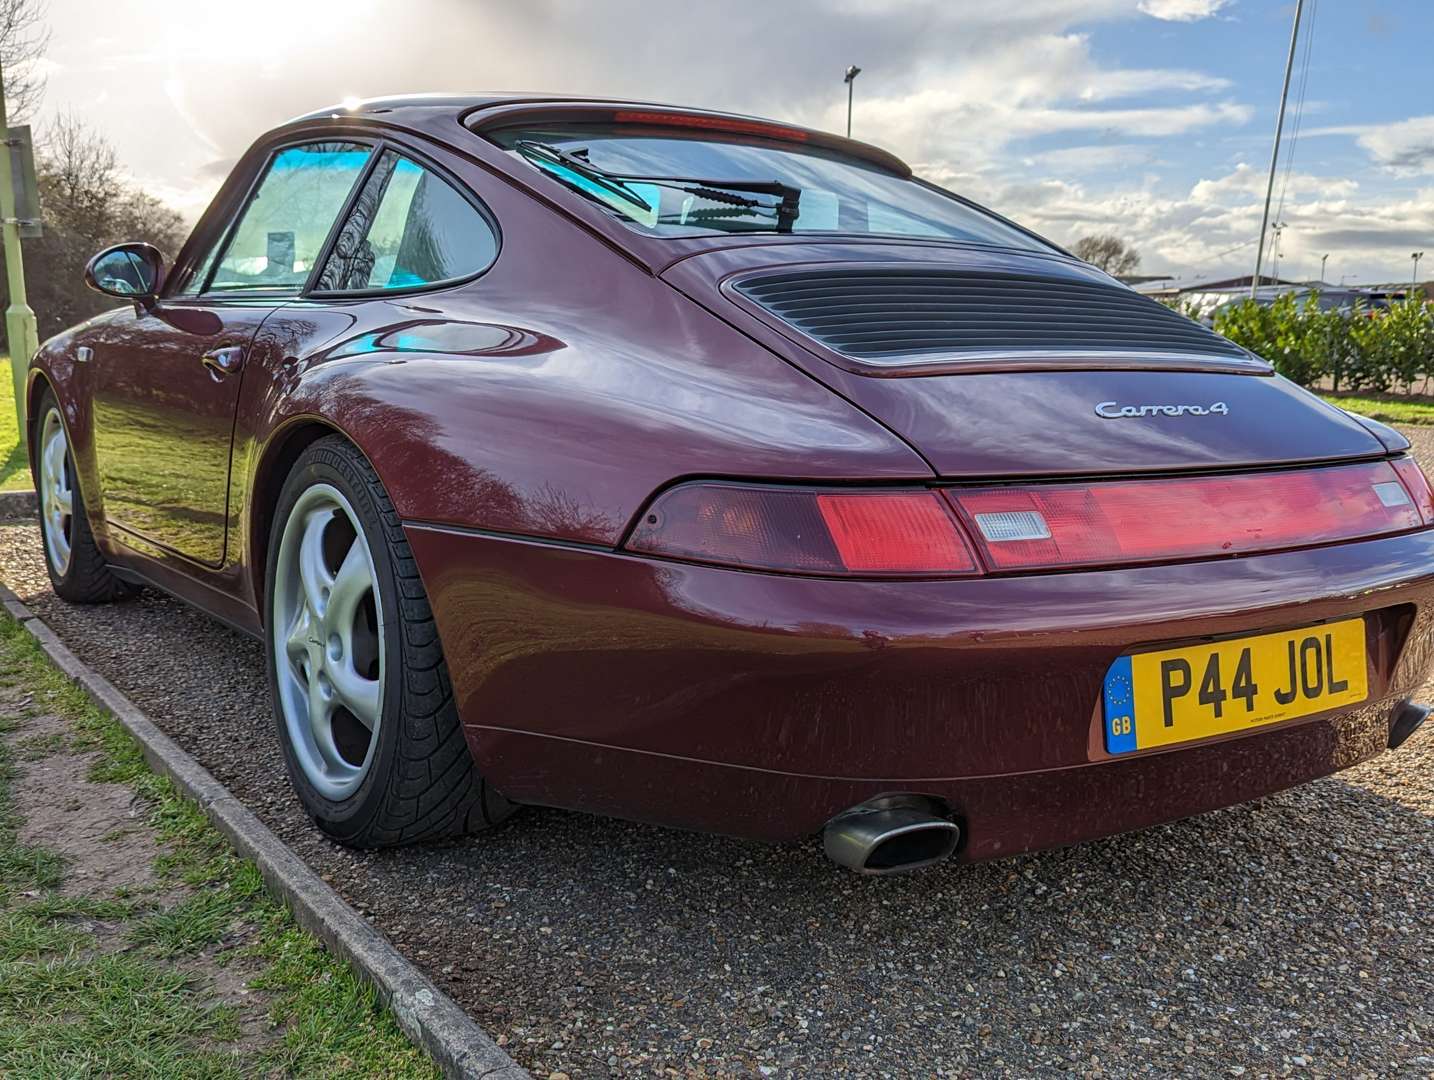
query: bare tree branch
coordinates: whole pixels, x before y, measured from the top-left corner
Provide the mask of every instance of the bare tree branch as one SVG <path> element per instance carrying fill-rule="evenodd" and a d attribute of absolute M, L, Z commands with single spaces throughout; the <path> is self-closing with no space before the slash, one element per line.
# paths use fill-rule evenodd
<path fill-rule="evenodd" d="M 1111 232 L 1082 237 L 1070 248 L 1074 255 L 1116 277 L 1131 273 L 1139 266 L 1141 258 L 1137 250 L 1126 241 Z"/>
<path fill-rule="evenodd" d="M 36 312 L 43 338 L 113 305 L 113 301 L 85 288 L 82 278 L 84 264 L 96 251 L 120 241 L 147 240 L 172 257 L 178 251 L 188 231 L 180 215 L 134 185 L 120 167 L 110 142 L 72 115 L 62 115 L 46 130 L 37 147 L 36 164 L 44 226 L 43 236 L 24 242 L 30 301 Z"/>
<path fill-rule="evenodd" d="M 22 123 L 32 114 L 44 92 L 45 79 L 36 62 L 43 57 L 49 43 L 50 33 L 46 17 L 47 9 L 44 0 L 0 0 L 0 63 L 3 67 L 6 111 L 9 124 Z"/>

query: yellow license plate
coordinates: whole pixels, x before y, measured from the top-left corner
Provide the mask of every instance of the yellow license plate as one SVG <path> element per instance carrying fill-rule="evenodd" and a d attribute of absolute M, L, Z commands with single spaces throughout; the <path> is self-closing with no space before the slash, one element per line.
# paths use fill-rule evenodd
<path fill-rule="evenodd" d="M 1187 742 L 1275 723 L 1363 701 L 1368 695 L 1364 620 L 1352 619 L 1324 625 L 1120 657 L 1108 670 L 1104 686 L 1105 739 L 1107 752 L 1116 754 Z"/>

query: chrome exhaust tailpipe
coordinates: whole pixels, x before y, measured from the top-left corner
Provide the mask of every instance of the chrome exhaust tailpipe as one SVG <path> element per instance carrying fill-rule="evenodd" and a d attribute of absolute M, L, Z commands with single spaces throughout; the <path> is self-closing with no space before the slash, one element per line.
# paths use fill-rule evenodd
<path fill-rule="evenodd" d="M 918 796 L 884 796 L 844 811 L 829 822 L 823 832 L 824 853 L 835 862 L 865 875 L 887 875 L 908 872 L 943 862 L 955 851 L 961 836 L 960 826 L 937 813 L 938 808 L 932 800 Z"/>
<path fill-rule="evenodd" d="M 1391 717 L 1389 744 L 1390 749 L 1397 748 L 1419 729 L 1431 713 L 1431 707 L 1406 700 L 1397 705 Z"/>

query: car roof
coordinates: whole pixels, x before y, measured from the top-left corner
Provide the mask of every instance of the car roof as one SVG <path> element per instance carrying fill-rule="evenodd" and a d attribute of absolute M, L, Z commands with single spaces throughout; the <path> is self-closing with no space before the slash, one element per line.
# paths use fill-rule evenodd
<path fill-rule="evenodd" d="M 351 99 L 295 117 L 291 122 L 321 119 L 338 114 L 360 115 L 387 114 L 390 120 L 401 124 L 404 114 L 426 112 L 437 109 L 456 114 L 464 113 L 489 106 L 527 101 L 538 102 L 564 102 L 581 101 L 604 102 L 608 99 L 546 93 L 500 91 L 489 92 L 447 93 L 443 92 L 419 93 L 362 99 Z"/>
<path fill-rule="evenodd" d="M 496 91 L 459 93 L 421 93 L 364 99 L 352 99 L 296 117 L 284 125 L 346 117 L 381 119 L 382 123 L 419 132 L 428 127 L 438 117 L 450 117 L 472 128 L 481 127 L 483 110 L 507 111 L 527 106 L 536 111 L 590 106 L 645 110 L 713 118 L 734 123 L 768 125 L 806 134 L 813 145 L 842 149 L 906 176 L 911 176 L 910 166 L 886 149 L 820 130 L 749 115 L 642 100 L 544 92 Z"/>

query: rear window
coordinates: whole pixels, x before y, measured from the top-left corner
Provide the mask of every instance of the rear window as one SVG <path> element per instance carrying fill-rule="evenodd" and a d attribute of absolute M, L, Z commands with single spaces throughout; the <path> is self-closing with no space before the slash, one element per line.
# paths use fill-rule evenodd
<path fill-rule="evenodd" d="M 786 232 L 931 238 L 1041 251 L 1053 250 L 1033 236 L 957 198 L 839 152 L 742 136 L 695 134 L 663 128 L 584 124 L 499 130 L 488 134 L 498 145 L 602 207 L 634 229 L 663 237 L 743 232 Z"/>

